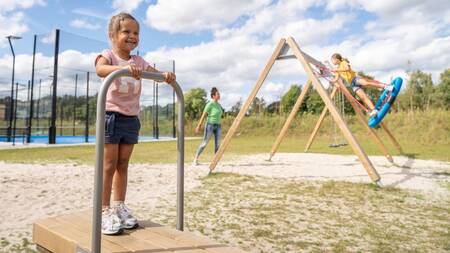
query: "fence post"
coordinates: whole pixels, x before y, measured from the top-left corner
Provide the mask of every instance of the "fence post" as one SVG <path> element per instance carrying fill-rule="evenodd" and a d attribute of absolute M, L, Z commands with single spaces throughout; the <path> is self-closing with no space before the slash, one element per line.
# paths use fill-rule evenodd
<path fill-rule="evenodd" d="M 89 134 L 89 74 L 91 73 L 87 72 L 86 83 L 86 107 L 85 124 L 85 141 L 86 143 L 90 140 L 88 140 Z"/>
<path fill-rule="evenodd" d="M 56 28 L 55 41 L 54 61 L 53 82 L 53 87 L 52 102 L 51 119 L 51 123 L 49 129 L 49 144 L 55 144 L 56 142 L 56 112 L 57 94 L 58 64 L 59 46 L 60 30 Z"/>
<path fill-rule="evenodd" d="M 33 117 L 33 105 L 34 107 L 33 98 L 34 83 L 35 65 L 35 59 L 36 47 L 37 35 L 34 35 L 33 52 L 32 64 L 31 83 L 30 105 L 29 114 L 28 126 L 27 133 L 27 138 L 26 142 L 29 143 L 31 142 L 32 121 Z"/>

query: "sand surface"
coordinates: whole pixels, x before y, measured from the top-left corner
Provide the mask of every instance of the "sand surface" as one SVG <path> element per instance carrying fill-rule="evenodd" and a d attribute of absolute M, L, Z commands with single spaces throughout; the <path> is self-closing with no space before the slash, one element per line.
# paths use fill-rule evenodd
<path fill-rule="evenodd" d="M 0 189 L 2 206 L 1 210 L 2 216 L 0 230 L 0 238 L 5 238 L 11 242 L 16 242 L 22 238 L 31 238 L 31 230 L 33 221 L 45 217 L 80 210 L 86 209 L 92 206 L 93 166 L 68 164 L 13 164 L 0 161 Z M 217 171 L 298 180 L 342 180 L 354 182 L 371 182 L 369 177 L 355 156 L 345 156 L 341 155 L 284 153 L 276 155 L 271 162 L 267 161 L 267 154 L 242 156 L 232 161 L 223 162 L 217 167 Z M 385 157 L 370 157 L 382 178 L 382 185 L 420 191 L 433 198 L 449 198 L 450 192 L 445 186 L 445 182 L 450 182 L 450 163 L 437 161 L 414 160 L 404 157 L 395 157 L 395 165 L 387 162 Z M 156 208 L 160 199 L 168 199 L 175 204 L 176 180 L 176 164 L 131 164 L 129 170 L 129 186 L 127 196 L 127 202 L 131 205 L 148 206 L 149 213 Z M 201 164 L 195 167 L 186 162 L 185 185 L 185 190 L 189 191 L 200 184 L 200 178 L 207 175 L 209 171 L 208 164 Z"/>

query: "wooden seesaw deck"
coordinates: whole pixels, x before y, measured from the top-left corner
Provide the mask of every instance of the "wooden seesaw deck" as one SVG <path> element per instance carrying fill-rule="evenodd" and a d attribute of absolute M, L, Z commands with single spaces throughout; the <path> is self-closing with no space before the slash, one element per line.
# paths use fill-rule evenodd
<path fill-rule="evenodd" d="M 244 251 L 215 242 L 206 237 L 197 235 L 191 232 L 181 231 L 171 229 L 149 221 L 140 222 L 141 227 L 134 230 L 126 230 L 122 235 L 114 236 L 106 236 L 102 235 L 101 243 L 102 247 L 101 252 L 118 253 L 130 252 L 149 253 L 165 252 L 188 253 L 244 253 Z M 40 252 L 65 253 L 91 253 L 91 230 L 92 210 L 62 215 L 36 221 L 33 225 L 33 242 L 37 244 L 37 247 Z"/>

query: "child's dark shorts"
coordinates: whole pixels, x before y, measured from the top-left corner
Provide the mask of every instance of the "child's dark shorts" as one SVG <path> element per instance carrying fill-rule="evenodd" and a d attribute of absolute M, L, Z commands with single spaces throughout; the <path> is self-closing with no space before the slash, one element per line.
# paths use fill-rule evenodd
<path fill-rule="evenodd" d="M 362 77 L 356 76 L 352 79 L 352 81 L 350 87 L 351 87 L 354 92 L 355 92 L 360 89 L 361 89 L 361 85 L 358 83 L 361 78 Z"/>
<path fill-rule="evenodd" d="M 105 144 L 137 144 L 138 140 L 139 132 L 141 126 L 138 116 L 128 116 L 117 112 L 113 112 L 107 111 L 105 117 Z"/>

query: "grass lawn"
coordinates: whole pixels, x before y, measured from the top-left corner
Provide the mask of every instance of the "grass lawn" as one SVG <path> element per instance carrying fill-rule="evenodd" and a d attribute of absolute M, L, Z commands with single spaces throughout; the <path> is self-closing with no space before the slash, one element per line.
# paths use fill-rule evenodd
<path fill-rule="evenodd" d="M 63 163 L 67 162 L 71 163 L 94 164 L 95 147 L 83 145 L 81 146 L 38 148 L 8 150 L 0 150 L 0 161 L 19 163 Z M 132 157 L 132 163 L 171 163 L 175 162 L 176 156 L 176 141 L 171 142 L 147 142 L 136 145 Z M 236 155 L 262 153 L 269 153 L 276 136 L 240 136 L 233 139 L 224 156 L 224 159 L 230 160 Z M 425 145 L 412 141 L 399 139 L 400 144 L 406 154 L 418 159 L 430 159 L 446 161 L 450 161 L 450 148 L 449 144 L 441 144 Z M 324 136 L 318 136 L 312 146 L 309 152 L 337 154 L 354 154 L 349 146 L 334 148 L 327 147 L 331 142 L 331 138 Z M 278 152 L 303 152 L 308 136 L 304 135 L 285 138 L 280 147 Z M 364 135 L 356 136 L 367 154 L 372 155 L 382 155 L 373 141 Z M 202 140 L 190 140 L 185 142 L 185 154 L 186 162 L 192 161 L 196 150 Z M 212 159 L 213 144 L 212 140 L 201 158 L 203 161 Z M 384 141 L 392 155 L 399 155 L 398 151 L 387 141 Z"/>

